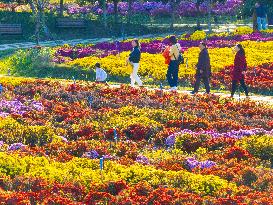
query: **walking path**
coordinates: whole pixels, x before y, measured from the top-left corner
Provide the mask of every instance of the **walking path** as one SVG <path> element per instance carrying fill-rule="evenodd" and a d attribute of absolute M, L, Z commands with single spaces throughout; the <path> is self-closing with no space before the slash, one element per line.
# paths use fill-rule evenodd
<path fill-rule="evenodd" d="M 102 42 L 107 42 L 115 40 L 116 41 L 121 41 L 125 39 L 121 38 L 115 38 L 117 39 L 109 38 L 96 38 L 92 39 L 82 39 L 64 40 L 48 41 L 44 41 L 40 42 L 40 46 L 51 47 L 57 46 L 61 46 L 67 44 L 71 45 L 84 44 L 94 44 Z M 4 44 L 0 44 L 0 51 L 12 49 L 23 49 L 30 48 L 36 46 L 36 44 L 32 42 L 21 42 L 23 43 Z M 142 36 L 138 36 L 138 38 L 149 38 L 157 36 L 162 36 L 160 35 L 144 35 Z M 126 39 L 130 38 L 134 38 L 137 36 L 128 36 L 130 37 L 126 37 Z M 164 34 L 165 36 L 169 34 Z"/>
<path fill-rule="evenodd" d="M 249 95 L 249 100 L 259 102 L 268 104 L 269 106 L 273 106 L 273 96 L 267 96 L 255 95 L 251 95 L 250 97 Z M 238 101 L 245 100 L 246 98 L 244 94 L 242 93 L 241 97 L 237 94 L 234 95 L 234 99 Z M 214 92 L 212 94 L 224 97 L 225 98 L 230 96 L 230 94 L 228 94 L 220 92 Z M 67 84 L 71 83 L 72 82 L 67 80 L 61 79 L 50 79 L 50 80 L 62 82 L 62 83 Z M 191 91 L 185 90 L 177 90 L 177 92 L 183 94 L 187 94 L 191 95 Z M 109 86 L 112 88 L 120 88 L 121 84 L 110 84 Z M 152 88 L 146 87 L 144 88 L 150 91 L 161 90 L 158 88 Z M 0 73 L 0 78 L 3 77 L 18 78 L 13 76 L 1 75 Z M 167 89 L 162 89 L 163 92 L 174 92 Z M 81 85 L 83 85 L 82 83 L 76 82 L 77 83 Z M 28 78 L 31 79 L 36 79 L 34 78 Z M 202 92 L 200 92 L 198 93 L 202 94 Z M 48 79 L 44 79 L 42 80 L 46 80 Z M 197 94 L 196 96 L 198 96 Z"/>
<path fill-rule="evenodd" d="M 273 96 L 268 96 L 254 95 L 250 95 L 248 99 L 246 97 L 243 92 L 240 96 L 237 94 L 234 95 L 234 99 L 238 101 L 247 100 L 245 99 L 258 102 L 270 104 L 268 105 L 273 106 Z M 212 94 L 224 97 L 225 98 L 230 97 L 230 94 L 223 93 L 219 92 L 214 92 L 216 93 L 212 93 Z M 187 94 L 191 95 L 191 91 L 183 90 L 177 90 L 178 93 Z M 152 88 L 146 88 L 146 89 L 151 91 L 158 90 L 160 89 Z M 110 85 L 110 87 L 117 88 L 121 87 L 119 86 L 121 85 Z M 172 92 L 174 91 L 169 91 L 168 89 L 164 89 L 161 91 L 166 92 Z M 202 94 L 202 92 L 199 92 L 199 94 Z"/>
<path fill-rule="evenodd" d="M 73 45 L 82 44 L 94 44 L 102 42 L 107 42 L 115 40 L 115 41 L 119 41 L 130 38 L 145 38 L 160 37 L 164 37 L 173 33 L 165 33 L 163 34 L 153 34 L 138 36 L 129 36 L 117 38 L 116 39 L 110 38 L 103 38 L 83 39 L 64 40 L 48 41 L 41 41 L 40 44 L 41 46 L 52 47 L 57 46 L 61 46 L 65 44 Z M 37 45 L 33 42 L 23 42 L 19 43 L 5 44 L 0 44 L 0 51 L 8 50 L 13 49 L 23 49 L 30 48 L 35 46 Z M 239 26 L 250 26 L 251 28 L 251 24 L 212 24 L 213 31 L 216 32 L 231 32 Z M 196 24 L 174 24 L 175 27 L 192 27 L 196 26 Z M 156 26 L 168 26 L 168 24 L 156 24 Z M 201 26 L 207 26 L 207 24 L 201 24 Z"/>

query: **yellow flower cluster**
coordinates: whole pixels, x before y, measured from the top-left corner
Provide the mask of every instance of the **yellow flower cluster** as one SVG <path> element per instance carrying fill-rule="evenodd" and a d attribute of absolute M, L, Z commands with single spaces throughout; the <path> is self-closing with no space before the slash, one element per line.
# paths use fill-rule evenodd
<path fill-rule="evenodd" d="M 242 26 L 244 27 L 240 27 L 236 28 L 234 32 L 232 33 L 235 35 L 244 35 L 253 33 L 253 29 L 247 26 Z"/>
<path fill-rule="evenodd" d="M 129 76 L 132 71 L 131 65 L 126 66 L 125 61 L 129 54 L 129 52 L 123 52 L 119 55 L 111 55 L 104 58 L 99 59 L 98 57 L 89 57 L 78 59 L 68 63 L 68 64 L 72 66 L 76 66 L 87 69 L 93 69 L 95 63 L 99 61 L 104 69 L 105 68 L 108 73 L 114 76 Z M 266 63 L 273 62 L 273 41 L 263 42 L 245 41 L 241 43 L 246 50 L 246 54 L 248 65 L 251 67 L 257 66 Z M 164 61 L 164 57 L 160 54 L 154 54 L 142 53 L 141 65 L 138 73 L 142 76 L 151 77 L 157 80 L 162 80 L 166 78 L 167 66 Z M 232 65 L 234 61 L 234 53 L 232 52 L 233 48 L 216 48 L 208 49 L 210 55 L 212 70 L 212 72 L 217 72 L 223 69 L 227 66 Z M 187 75 L 194 75 L 199 53 L 199 48 L 194 47 L 188 49 L 184 54 L 184 56 L 186 63 L 180 66 L 179 75 L 181 77 Z"/>
<path fill-rule="evenodd" d="M 269 34 L 273 33 L 273 29 L 269 29 L 261 31 L 264 33 L 268 33 Z"/>
<path fill-rule="evenodd" d="M 190 35 L 189 40 L 202 40 L 206 38 L 206 32 L 202 30 L 203 31 L 196 31 L 192 34 Z"/>
<path fill-rule="evenodd" d="M 65 163 L 58 162 L 42 157 L 37 157 L 27 156 L 23 158 L 15 154 L 11 155 L 4 153 L 0 153 L 0 162 L 2 166 L 1 173 L 8 173 L 8 175 L 12 177 L 17 175 L 22 176 L 41 177 L 50 181 L 56 180 L 59 182 L 71 182 L 76 181 L 84 185 L 89 188 L 91 183 L 101 183 L 109 181 L 113 181 L 124 180 L 128 183 L 137 183 L 141 181 L 146 181 L 153 186 L 157 186 L 162 184 L 166 184 L 172 187 L 178 187 L 185 191 L 191 191 L 200 194 L 213 194 L 222 189 L 229 188 L 233 190 L 237 189 L 236 184 L 229 183 L 225 180 L 217 176 L 196 174 L 188 172 L 183 170 L 179 171 L 167 171 L 159 170 L 151 166 L 147 166 L 136 164 L 129 166 L 121 165 L 111 161 L 105 163 L 105 168 L 101 175 L 99 168 L 99 160 L 92 160 L 81 158 L 74 158 L 70 161 Z"/>

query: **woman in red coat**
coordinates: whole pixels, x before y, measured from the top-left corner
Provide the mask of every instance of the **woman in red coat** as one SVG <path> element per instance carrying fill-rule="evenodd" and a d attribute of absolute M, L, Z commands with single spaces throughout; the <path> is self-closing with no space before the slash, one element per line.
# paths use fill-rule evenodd
<path fill-rule="evenodd" d="M 235 59 L 234 62 L 234 68 L 232 72 L 232 86 L 231 97 L 233 97 L 235 92 L 236 92 L 237 87 L 237 83 L 240 82 L 241 85 L 245 92 L 245 95 L 248 96 L 248 89 L 245 83 L 244 76 L 245 78 L 245 72 L 247 68 L 247 64 L 246 59 L 245 52 L 241 44 L 237 44 L 234 49 L 236 53 Z"/>

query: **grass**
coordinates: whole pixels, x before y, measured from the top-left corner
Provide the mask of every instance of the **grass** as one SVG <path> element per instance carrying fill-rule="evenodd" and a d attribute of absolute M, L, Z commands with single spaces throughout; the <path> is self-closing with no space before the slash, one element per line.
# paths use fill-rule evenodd
<path fill-rule="evenodd" d="M 16 51 L 15 49 L 9 49 L 7 50 L 0 50 L 0 60 L 4 58 L 14 54 Z"/>

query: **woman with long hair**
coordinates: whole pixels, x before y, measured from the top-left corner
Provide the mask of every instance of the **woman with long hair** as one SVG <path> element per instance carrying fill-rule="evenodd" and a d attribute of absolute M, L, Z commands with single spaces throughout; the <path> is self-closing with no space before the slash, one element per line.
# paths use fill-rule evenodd
<path fill-rule="evenodd" d="M 138 39 L 134 39 L 132 42 L 132 45 L 133 49 L 129 56 L 127 60 L 127 64 L 130 63 L 132 65 L 133 69 L 133 70 L 130 76 L 131 80 L 131 86 L 134 87 L 136 81 L 138 85 L 142 87 L 142 82 L 140 78 L 137 73 L 138 73 L 140 59 L 141 59 L 140 45 Z"/>
<path fill-rule="evenodd" d="M 246 60 L 245 51 L 242 45 L 241 44 L 237 44 L 234 49 L 234 50 L 236 53 L 234 61 L 234 67 L 232 73 L 232 86 L 231 97 L 233 97 L 236 91 L 237 87 L 237 83 L 240 82 L 241 85 L 244 90 L 246 96 L 248 96 L 248 89 L 245 83 L 244 77 L 245 79 L 245 73 L 247 69 L 247 64 Z"/>
<path fill-rule="evenodd" d="M 181 50 L 181 46 L 180 45 L 177 41 L 176 37 L 173 35 L 174 36 L 170 36 L 169 40 L 171 44 L 171 46 L 169 49 L 169 55 L 170 59 L 168 67 L 167 75 L 167 79 L 169 84 L 171 88 L 170 90 L 177 90 L 178 80 L 179 63 L 178 61 Z"/>

